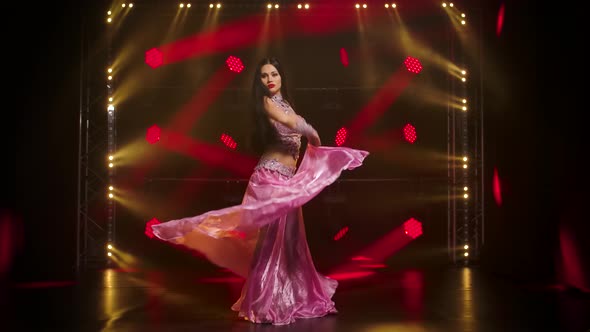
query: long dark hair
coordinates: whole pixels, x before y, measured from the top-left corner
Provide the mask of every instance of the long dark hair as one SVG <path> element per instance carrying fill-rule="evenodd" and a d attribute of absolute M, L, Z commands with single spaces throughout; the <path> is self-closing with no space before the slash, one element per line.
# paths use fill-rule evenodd
<path fill-rule="evenodd" d="M 273 65 L 277 70 L 281 78 L 281 89 L 280 91 L 282 98 L 294 108 L 294 105 L 289 95 L 289 91 L 288 87 L 286 74 L 277 58 L 273 57 L 263 58 L 258 64 L 255 70 L 252 85 L 252 105 L 254 122 L 255 128 L 252 139 L 253 147 L 256 152 L 260 154 L 264 153 L 269 146 L 277 142 L 278 136 L 275 127 L 271 124 L 268 116 L 264 109 L 263 100 L 264 96 L 271 97 L 270 92 L 267 87 L 261 82 L 261 68 L 267 64 Z"/>

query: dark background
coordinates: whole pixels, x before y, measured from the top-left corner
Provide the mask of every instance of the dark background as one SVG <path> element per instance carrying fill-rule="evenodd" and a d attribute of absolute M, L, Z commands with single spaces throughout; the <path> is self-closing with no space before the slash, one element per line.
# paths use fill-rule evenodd
<path fill-rule="evenodd" d="M 497 167 L 502 180 L 504 205 L 497 209 L 489 192 L 486 204 L 486 240 L 479 265 L 484 269 L 516 279 L 543 282 L 562 282 L 571 286 L 588 288 L 588 255 L 583 245 L 589 230 L 585 208 L 588 174 L 582 158 L 586 157 L 585 124 L 581 120 L 586 107 L 578 103 L 584 98 L 585 60 L 578 52 L 580 19 L 569 15 L 571 8 L 551 8 L 551 14 L 537 7 L 537 3 L 530 1 L 507 1 L 503 32 L 499 38 L 495 34 L 496 15 L 502 1 L 481 1 L 481 6 L 486 9 L 484 20 L 484 76 L 496 81 L 485 85 L 486 183 L 490 189 L 492 170 Z M 22 23 L 5 27 L 4 50 L 6 105 L 2 131 L 4 151 L 3 157 L 5 185 L 2 195 L 3 220 L 11 220 L 11 232 L 2 238 L 2 256 L 9 266 L 6 276 L 12 281 L 72 279 L 75 257 L 76 187 L 79 97 L 80 15 L 82 3 L 70 2 L 57 5 L 39 4 L 27 12 L 20 8 L 11 8 Z M 579 256 L 579 263 L 585 277 L 583 282 L 572 282 L 560 265 L 559 228 L 570 228 Z"/>

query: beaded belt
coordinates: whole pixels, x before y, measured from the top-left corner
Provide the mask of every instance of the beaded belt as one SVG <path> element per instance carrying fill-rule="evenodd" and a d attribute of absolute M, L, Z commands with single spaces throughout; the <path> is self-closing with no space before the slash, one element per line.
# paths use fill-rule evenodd
<path fill-rule="evenodd" d="M 292 177 L 296 171 L 296 167 L 292 166 L 288 166 L 279 162 L 278 160 L 274 159 L 261 159 L 256 166 L 255 169 L 256 170 L 263 168 L 273 171 L 277 172 L 288 177 Z"/>

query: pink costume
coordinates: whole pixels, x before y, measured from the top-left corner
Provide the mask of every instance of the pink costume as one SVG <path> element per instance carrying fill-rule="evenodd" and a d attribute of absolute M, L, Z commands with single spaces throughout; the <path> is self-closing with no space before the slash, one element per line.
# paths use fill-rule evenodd
<path fill-rule="evenodd" d="M 337 281 L 322 275 L 315 268 L 307 243 L 301 207 L 338 178 L 343 170 L 351 170 L 361 165 L 368 152 L 349 148 L 308 145 L 304 156 L 298 169 L 280 163 L 273 159 L 261 159 L 250 178 L 242 204 L 208 212 L 201 215 L 174 220 L 152 226 L 153 233 L 160 239 L 185 246 L 203 253 L 212 263 L 229 269 L 246 279 L 240 297 L 232 307 L 242 317 L 256 323 L 289 324 L 297 319 L 318 317 L 337 312 L 332 297 L 338 285 Z M 298 158 L 301 145 L 301 134 L 271 119 L 279 135 L 279 148 Z M 276 95 L 272 99 L 286 112 L 295 112 L 290 106 Z"/>

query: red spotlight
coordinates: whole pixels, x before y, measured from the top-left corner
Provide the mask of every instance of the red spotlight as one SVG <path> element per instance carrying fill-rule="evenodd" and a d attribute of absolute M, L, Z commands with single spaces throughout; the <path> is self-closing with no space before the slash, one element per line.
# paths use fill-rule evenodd
<path fill-rule="evenodd" d="M 149 237 L 150 238 L 154 238 L 155 236 L 151 227 L 153 225 L 162 223 L 158 220 L 159 219 L 153 218 L 151 220 L 146 223 L 145 232 L 144 230 L 145 235 Z"/>
<path fill-rule="evenodd" d="M 417 137 L 416 131 L 415 127 L 410 124 L 406 124 L 403 129 L 403 133 L 404 139 L 408 142 L 413 144 L 416 141 Z"/>
<path fill-rule="evenodd" d="M 334 240 L 336 241 L 342 238 L 348 231 L 348 226 L 347 226 L 343 228 L 334 236 Z"/>
<path fill-rule="evenodd" d="M 404 60 L 404 64 L 409 72 L 417 74 L 420 73 L 423 67 L 418 59 L 410 56 L 409 56 Z"/>
<path fill-rule="evenodd" d="M 223 144 L 232 149 L 235 149 L 237 145 L 237 144 L 233 139 L 232 137 L 224 133 L 223 133 L 220 138 L 220 139 L 223 143 Z"/>
<path fill-rule="evenodd" d="M 343 127 L 338 130 L 338 131 L 335 138 L 335 144 L 338 146 L 340 146 L 344 144 L 346 140 L 347 136 L 347 132 L 346 128 Z"/>
<path fill-rule="evenodd" d="M 413 218 L 411 218 L 404 222 L 404 230 L 405 234 L 414 239 L 421 235 L 422 235 L 422 223 L 417 220 Z"/>
<path fill-rule="evenodd" d="M 343 66 L 347 67 L 349 65 L 349 61 L 347 53 L 345 49 L 346 48 L 341 48 L 340 51 L 340 59 Z"/>
<path fill-rule="evenodd" d="M 244 66 L 240 58 L 234 56 L 230 56 L 226 59 L 226 63 L 229 69 L 234 72 L 239 73 L 244 69 Z"/>
<path fill-rule="evenodd" d="M 157 125 L 153 125 L 147 129 L 146 135 L 146 139 L 150 144 L 154 144 L 160 140 L 161 130 Z"/>
<path fill-rule="evenodd" d="M 149 65 L 150 67 L 155 68 L 160 67 L 163 63 L 163 57 L 162 53 L 159 49 L 155 48 L 153 48 L 145 52 L 145 63 Z"/>

